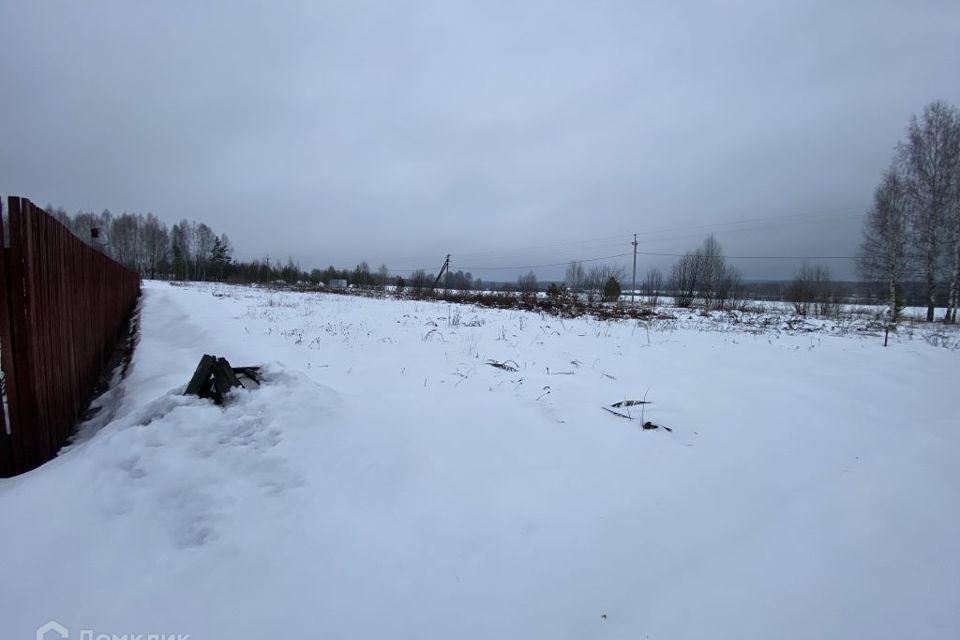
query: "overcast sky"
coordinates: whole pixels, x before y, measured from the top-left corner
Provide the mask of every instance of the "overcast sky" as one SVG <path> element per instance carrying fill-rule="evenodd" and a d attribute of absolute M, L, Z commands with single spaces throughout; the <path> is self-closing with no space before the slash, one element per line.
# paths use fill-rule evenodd
<path fill-rule="evenodd" d="M 490 279 L 514 279 L 518 271 L 482 269 L 545 264 L 628 253 L 633 232 L 639 234 L 641 252 L 681 253 L 714 230 L 729 255 L 850 255 L 857 250 L 860 218 L 910 116 L 935 98 L 960 105 L 960 4 L 957 0 L 686 2 L 493 2 L 178 2 L 0 1 L 0 192 L 74 210 L 153 212 L 169 224 L 187 216 L 230 235 L 239 257 L 295 258 L 304 268 L 385 262 L 395 271 L 422 266 L 435 271 L 449 252 L 454 265 Z M 788 277 L 796 261 L 737 261 L 747 277 Z M 671 263 L 673 258 L 640 255 L 638 271 Z M 538 267 L 540 279 L 560 276 L 562 268 Z M 853 274 L 844 262 L 830 262 L 839 276 Z"/>

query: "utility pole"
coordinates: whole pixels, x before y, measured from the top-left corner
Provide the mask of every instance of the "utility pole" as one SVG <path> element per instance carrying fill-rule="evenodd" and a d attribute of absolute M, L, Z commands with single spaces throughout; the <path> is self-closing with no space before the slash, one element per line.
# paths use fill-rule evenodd
<path fill-rule="evenodd" d="M 634 296 L 635 298 L 636 282 L 636 270 L 637 248 L 638 244 L 637 239 L 637 233 L 634 234 L 634 239 L 632 243 L 634 249 L 633 256 L 633 273 L 632 277 L 631 300 L 632 307 L 635 303 Z"/>
<path fill-rule="evenodd" d="M 447 254 L 444 262 L 439 273 L 436 278 L 430 290 L 436 289 L 436 288 L 442 278 L 446 275 L 445 285 L 448 290 L 449 288 L 449 274 L 450 254 Z"/>

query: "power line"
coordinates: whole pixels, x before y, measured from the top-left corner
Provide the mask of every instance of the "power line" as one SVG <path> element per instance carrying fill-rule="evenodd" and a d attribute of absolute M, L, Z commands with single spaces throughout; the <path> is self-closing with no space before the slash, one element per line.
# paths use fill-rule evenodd
<path fill-rule="evenodd" d="M 854 260 L 859 259 L 859 256 L 737 256 L 722 254 L 716 256 L 710 255 L 704 255 L 705 258 L 722 257 L 726 259 L 741 259 L 764 260 Z M 642 255 L 666 257 L 683 257 L 688 254 L 657 252 L 642 252 L 637 252 Z"/>
<path fill-rule="evenodd" d="M 491 271 L 531 269 L 564 266 L 568 265 L 572 262 L 593 262 L 631 256 L 634 252 L 629 252 L 599 257 L 574 259 L 553 263 L 506 266 L 462 266 L 461 270 L 478 271 Z M 712 256 L 704 256 L 704 258 L 713 257 L 721 257 L 734 260 L 740 259 L 761 260 L 857 260 L 859 256 L 732 256 L 728 255 Z M 650 252 L 637 251 L 637 255 L 661 257 L 683 257 L 688 254 L 682 253 Z"/>
<path fill-rule="evenodd" d="M 706 230 L 722 228 L 756 222 L 787 223 L 803 222 L 815 218 L 834 218 L 839 219 L 860 217 L 865 208 L 852 206 L 828 210 L 804 212 L 774 216 L 768 216 L 697 225 L 686 225 L 674 227 L 668 227 L 640 232 L 646 234 L 651 234 L 687 230 Z M 763 227 L 750 227 L 754 229 Z"/>
<path fill-rule="evenodd" d="M 682 225 L 638 232 L 634 237 L 633 245 L 664 242 L 669 240 L 701 235 L 697 233 L 666 237 L 637 239 L 639 235 L 652 235 L 690 229 L 713 229 L 722 230 L 727 234 L 805 222 L 824 222 L 815 218 L 829 218 L 837 220 L 861 216 L 861 207 L 845 207 L 831 210 L 752 218 L 700 225 Z M 594 257 L 567 259 L 562 261 L 506 266 L 463 266 L 458 270 L 469 271 L 511 271 L 565 266 L 573 262 L 589 263 L 626 257 L 632 254 L 645 256 L 683 258 L 687 253 L 651 251 L 635 251 Z M 486 252 L 459 253 L 458 257 L 485 257 L 489 258 L 504 257 L 512 253 L 529 253 L 545 250 L 559 250 L 577 245 L 603 247 L 623 246 L 622 234 L 596 238 L 552 243 L 537 246 L 523 247 Z M 807 260 L 857 260 L 859 256 L 790 255 L 784 256 L 762 255 L 723 255 L 726 260 L 780 260 L 784 261 Z M 420 270 L 430 271 L 422 267 L 388 267 L 393 273 L 410 273 Z M 399 260 L 415 260 L 432 261 L 433 257 L 422 256 L 418 257 L 395 258 Z"/>
<path fill-rule="evenodd" d="M 586 258 L 576 258 L 559 262 L 504 266 L 461 266 L 458 270 L 469 271 L 500 271 L 544 268 L 566 266 L 573 262 L 587 263 L 626 257 L 633 255 L 633 251 L 611 255 Z M 713 256 L 704 255 L 703 258 L 722 257 L 729 260 L 856 260 L 861 256 L 840 256 L 796 255 L 782 256 L 760 255 L 723 255 Z M 652 252 L 646 251 L 636 251 L 637 255 L 641 255 L 657 257 L 671 257 L 680 258 L 685 257 L 689 253 Z M 392 272 L 414 272 L 424 267 L 411 268 L 389 267 Z"/>
<path fill-rule="evenodd" d="M 622 253 L 613 255 L 600 257 L 571 260 L 555 263 L 531 265 L 491 267 L 481 266 L 475 266 L 471 267 L 465 266 L 461 269 L 468 270 L 506 270 L 529 269 L 548 267 L 564 266 L 574 262 L 593 262 L 617 258 L 632 255 L 631 253 Z"/>
<path fill-rule="evenodd" d="M 861 216 L 865 207 L 848 206 L 834 209 L 801 212 L 792 214 L 747 218 L 716 223 L 710 223 L 695 225 L 680 225 L 636 232 L 640 237 L 667 233 L 700 230 L 694 233 L 657 238 L 641 238 L 637 241 L 642 244 L 673 239 L 681 239 L 700 235 L 701 230 L 717 230 L 729 234 L 763 229 L 808 222 L 825 222 L 822 218 L 839 220 Z M 593 245 L 596 249 L 622 245 L 622 234 L 599 237 L 509 248 L 502 248 L 492 251 L 463 252 L 457 255 L 462 258 L 487 258 L 506 257 L 513 254 L 562 249 L 570 247 Z M 386 260 L 409 261 L 431 261 L 435 256 L 390 256 Z"/>
<path fill-rule="evenodd" d="M 767 231 L 783 229 L 797 224 L 814 223 L 818 225 L 823 226 L 825 222 L 839 223 L 845 218 L 852 218 L 858 216 L 833 216 L 831 220 L 806 219 L 796 220 L 788 220 L 781 223 L 772 222 L 767 224 L 743 227 L 742 228 L 716 229 L 712 230 L 727 236 L 727 235 L 754 231 Z M 663 235 L 652 237 L 643 238 L 638 241 L 642 244 L 658 243 L 672 240 L 678 240 L 699 237 L 703 237 L 703 230 L 689 233 L 679 234 Z"/>
<path fill-rule="evenodd" d="M 497 271 L 554 267 L 567 265 L 571 262 L 593 262 L 631 256 L 632 252 L 620 253 L 603 256 L 584 258 L 572 258 L 561 261 L 519 265 L 504 266 L 482 265 L 458 266 L 458 270 L 471 271 Z M 855 260 L 860 256 L 791 255 L 780 256 L 768 255 L 729 255 L 723 254 L 723 258 L 733 260 Z M 684 257 L 686 253 L 646 251 L 637 250 L 637 255 L 656 257 Z M 392 272 L 412 272 L 421 269 L 429 271 L 429 267 L 419 266 L 387 266 Z M 638 240 L 638 245 L 647 242 L 658 242 L 663 240 Z M 622 242 L 613 246 L 622 246 Z"/>

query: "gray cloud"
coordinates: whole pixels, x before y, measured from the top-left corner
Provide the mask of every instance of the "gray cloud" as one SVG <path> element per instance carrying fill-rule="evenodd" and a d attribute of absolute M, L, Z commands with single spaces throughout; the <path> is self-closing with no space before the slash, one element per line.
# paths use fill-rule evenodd
<path fill-rule="evenodd" d="M 0 190 L 67 207 L 153 212 L 169 222 L 189 216 L 230 234 L 242 257 L 293 255 L 305 267 L 385 261 L 393 267 L 438 267 L 443 254 L 454 253 L 454 268 L 538 264 L 626 252 L 633 232 L 641 232 L 641 251 L 680 253 L 714 229 L 728 253 L 740 255 L 848 255 L 856 250 L 860 215 L 910 116 L 934 98 L 960 104 L 960 4 L 953 2 L 677 2 L 656 6 L 633 2 L 460 2 L 148 3 L 114 2 L 6 2 L 0 8 L 5 53 L 0 58 Z M 787 276 L 795 263 L 742 261 L 747 276 Z M 514 278 L 516 271 L 485 271 L 484 278 Z M 671 260 L 643 255 L 641 268 Z M 557 276 L 559 269 L 540 268 L 540 277 Z"/>

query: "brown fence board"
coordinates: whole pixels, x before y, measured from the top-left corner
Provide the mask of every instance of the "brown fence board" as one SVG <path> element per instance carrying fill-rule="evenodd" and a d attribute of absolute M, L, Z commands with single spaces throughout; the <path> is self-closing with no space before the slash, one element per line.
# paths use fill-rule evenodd
<path fill-rule="evenodd" d="M 8 299 L 10 291 L 7 282 L 7 276 L 9 255 L 4 228 L 4 211 L 2 197 L 0 197 L 0 371 L 7 372 L 12 372 L 13 365 L 11 337 L 9 333 L 9 322 Z M 0 472 L 4 469 L 5 460 L 8 467 L 17 454 L 11 436 L 12 430 L 12 425 L 8 424 L 7 414 L 10 402 L 6 400 L 6 393 L 8 389 L 12 392 L 15 387 L 15 381 L 12 373 L 5 373 L 3 396 L 0 401 L 6 402 L 6 406 L 0 404 Z"/>
<path fill-rule="evenodd" d="M 139 276 L 72 235 L 61 223 L 25 199 L 9 197 L 7 211 L 0 213 L 9 223 L 9 238 L 0 237 L 9 245 L 0 261 L 0 361 L 6 380 L 10 421 L 0 424 L 0 477 L 28 471 L 53 457 L 69 437 L 88 402 L 133 309 L 140 291 Z"/>

